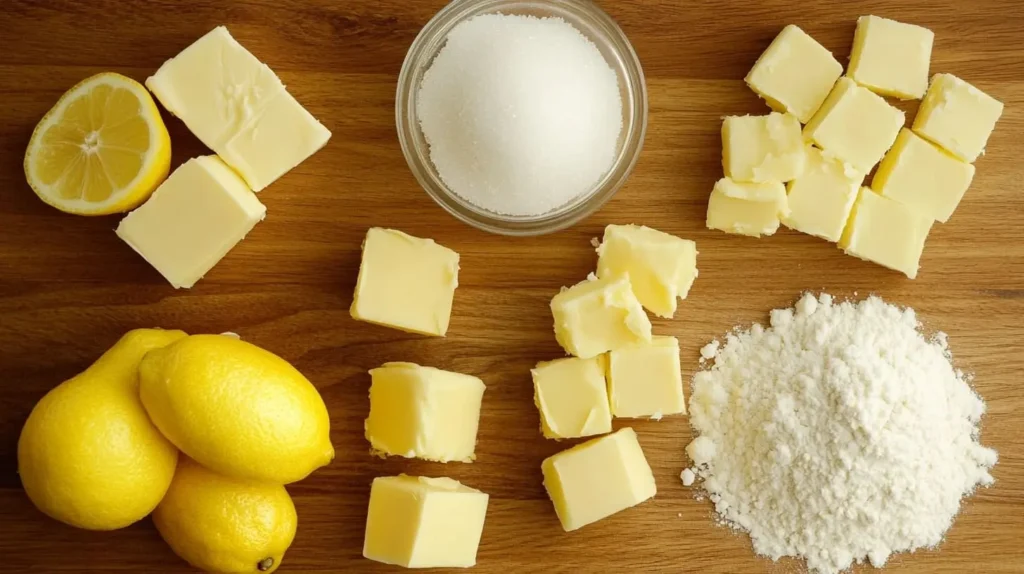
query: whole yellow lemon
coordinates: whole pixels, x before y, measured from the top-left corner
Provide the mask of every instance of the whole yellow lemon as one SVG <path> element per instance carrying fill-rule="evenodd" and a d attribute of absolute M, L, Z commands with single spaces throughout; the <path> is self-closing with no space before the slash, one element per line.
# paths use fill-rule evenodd
<path fill-rule="evenodd" d="M 185 332 L 141 329 L 127 333 L 88 369 L 51 390 L 36 404 L 23 427 L 18 444 L 18 466 L 23 486 L 32 502 L 47 515 L 76 527 L 93 530 L 112 530 L 127 526 L 150 514 L 164 495 L 174 474 L 179 451 L 151 423 L 139 399 L 137 368 L 145 353 L 186 337 Z"/>
<path fill-rule="evenodd" d="M 300 480 L 333 459 L 334 453 L 329 434 L 329 417 L 325 404 L 315 387 L 290 364 L 274 354 L 236 338 L 218 335 L 195 335 L 147 354 L 140 366 L 140 393 L 143 404 L 156 426 L 184 453 L 205 467 L 227 476 L 283 484 Z"/>
<path fill-rule="evenodd" d="M 208 572 L 230 574 L 255 572 L 270 573 L 277 569 L 295 536 L 297 519 L 294 505 L 284 486 L 227 477 L 217 474 L 182 456 L 172 483 L 165 497 L 153 513 L 153 521 L 161 535 L 176 554 L 197 568 Z"/>

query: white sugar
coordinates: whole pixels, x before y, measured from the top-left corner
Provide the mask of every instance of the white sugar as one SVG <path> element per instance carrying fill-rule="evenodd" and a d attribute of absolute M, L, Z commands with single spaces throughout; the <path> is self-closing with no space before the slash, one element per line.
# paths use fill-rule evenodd
<path fill-rule="evenodd" d="M 474 17 L 452 28 L 444 46 L 426 72 L 419 91 L 417 109 L 422 131 L 430 147 L 430 157 L 444 183 L 455 193 L 473 205 L 502 215 L 533 216 L 553 211 L 592 189 L 610 170 L 617 154 L 619 136 L 622 129 L 622 103 L 617 76 L 594 44 L 569 23 L 557 18 L 491 14 Z"/>

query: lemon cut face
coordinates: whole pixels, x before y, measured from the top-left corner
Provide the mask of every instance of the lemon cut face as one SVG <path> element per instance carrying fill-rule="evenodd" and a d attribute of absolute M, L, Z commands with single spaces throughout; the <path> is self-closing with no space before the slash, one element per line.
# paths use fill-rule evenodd
<path fill-rule="evenodd" d="M 32 189 L 43 201 L 64 212 L 82 215 L 101 215 L 128 211 L 143 203 L 167 176 L 170 166 L 171 148 L 169 136 L 155 103 L 143 85 L 127 77 L 114 73 L 102 73 L 86 79 L 66 92 L 35 128 L 26 153 L 24 166 L 27 180 Z"/>

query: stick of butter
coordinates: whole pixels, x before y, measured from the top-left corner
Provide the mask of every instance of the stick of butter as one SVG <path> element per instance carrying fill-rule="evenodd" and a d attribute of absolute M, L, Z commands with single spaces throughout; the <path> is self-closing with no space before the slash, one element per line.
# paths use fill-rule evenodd
<path fill-rule="evenodd" d="M 396 230 L 372 228 L 367 232 L 362 248 L 362 257 L 353 300 L 350 310 L 351 316 L 355 319 L 424 335 L 445 336 L 448 328 L 455 291 L 458 285 L 459 255 L 455 251 L 439 245 L 432 240 L 417 238 Z"/>
<path fill-rule="evenodd" d="M 265 217 L 266 209 L 239 176 L 216 156 L 204 156 L 191 159 L 179 167 L 160 185 L 147 202 L 130 213 L 119 223 L 116 233 L 169 281 L 176 288 L 190 288 L 212 268 Z"/>
<path fill-rule="evenodd" d="M 592 274 L 588 279 L 570 288 L 565 288 L 552 299 L 550 306 L 553 314 L 556 339 L 566 352 L 581 358 L 594 357 L 612 349 L 650 341 L 652 327 L 650 321 L 633 292 L 628 275 L 602 280 Z"/>
<path fill-rule="evenodd" d="M 572 531 L 612 515 L 654 497 L 657 490 L 653 474 L 633 430 L 627 427 L 612 434 L 583 443 L 545 459 L 542 464 L 544 484 L 564 530 Z"/>
<path fill-rule="evenodd" d="M 221 25 L 205 35 L 161 66 L 145 83 L 167 110 L 182 120 L 195 135 L 241 175 L 253 190 L 260 191 L 326 145 L 332 134 L 290 95 L 274 72 L 237 42 Z"/>
<path fill-rule="evenodd" d="M 779 227 L 780 218 L 789 214 L 788 204 L 785 186 L 780 182 L 752 183 L 739 183 L 724 177 L 715 184 L 709 200 L 706 225 L 710 229 L 715 229 L 730 233 L 758 237 L 765 235 L 773 235 Z"/>
<path fill-rule="evenodd" d="M 629 225 L 607 225 L 603 239 L 597 250 L 599 256 L 597 274 L 599 278 L 605 279 L 624 275 L 628 276 L 633 290 L 641 305 L 656 315 L 666 318 L 673 317 L 677 307 L 677 299 L 685 299 L 698 273 L 696 259 L 698 254 L 695 243 L 645 226 Z"/>
<path fill-rule="evenodd" d="M 655 336 L 650 344 L 624 348 L 612 351 L 608 354 L 608 388 L 612 414 L 616 417 L 629 418 L 649 417 L 658 420 L 664 415 L 685 413 L 685 407 L 680 360 L 679 342 L 675 337 Z"/>
<path fill-rule="evenodd" d="M 608 433 L 612 431 L 612 417 L 609 407 L 604 356 L 598 356 L 587 359 L 569 358 L 539 363 L 531 372 L 535 390 L 534 399 L 541 416 L 542 435 L 548 438 L 560 439 L 584 437 Z"/>
<path fill-rule="evenodd" d="M 371 370 L 370 413 L 365 422 L 365 435 L 375 453 L 442 462 L 458 461 L 467 462 L 474 460 L 480 411 L 485 385 L 479 378 L 410 363 L 396 362 Z"/>
<path fill-rule="evenodd" d="M 487 494 L 464 485 L 450 478 L 431 478 L 400 475 L 388 477 L 377 477 L 372 483 L 365 530 L 363 557 L 378 562 L 410 568 L 474 567 L 484 525 L 489 498 Z"/>

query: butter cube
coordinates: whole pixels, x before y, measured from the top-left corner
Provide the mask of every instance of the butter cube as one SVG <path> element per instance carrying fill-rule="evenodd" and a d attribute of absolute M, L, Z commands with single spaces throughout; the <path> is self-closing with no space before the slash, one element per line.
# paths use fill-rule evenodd
<path fill-rule="evenodd" d="M 266 209 L 238 175 L 215 156 L 204 156 L 191 159 L 179 167 L 160 185 L 147 202 L 130 213 L 119 223 L 116 233 L 169 281 L 176 288 L 190 288 L 210 270 L 265 217 Z"/>
<path fill-rule="evenodd" d="M 983 153 L 989 137 L 1002 113 L 1003 104 L 970 84 L 950 74 L 935 74 L 913 124 L 913 131 L 941 146 L 961 160 L 973 163 Z"/>
<path fill-rule="evenodd" d="M 623 428 L 615 433 L 583 443 L 545 459 L 542 464 L 544 484 L 564 531 L 572 531 L 639 504 L 655 496 L 656 486 L 653 474 L 632 428 Z"/>
<path fill-rule="evenodd" d="M 531 372 L 535 389 L 534 399 L 541 416 L 543 437 L 556 439 L 575 438 L 608 433 L 613 429 L 606 384 L 604 357 L 598 356 L 589 359 L 569 358 L 539 363 Z"/>
<path fill-rule="evenodd" d="M 672 318 L 676 310 L 678 299 L 685 299 L 698 273 L 696 262 L 697 252 L 695 243 L 645 226 L 627 225 L 608 225 L 605 230 L 603 240 L 597 250 L 599 256 L 597 274 L 602 279 L 628 275 L 634 293 L 642 306 L 660 317 Z"/>
<path fill-rule="evenodd" d="M 685 413 L 685 407 L 680 360 L 679 341 L 674 337 L 654 336 L 649 345 L 630 347 L 612 351 L 608 354 L 608 387 L 612 413 L 615 417 L 630 418 L 647 417 L 659 419 L 664 415 Z"/>
<path fill-rule="evenodd" d="M 483 529 L 489 499 L 488 495 L 449 478 L 431 478 L 400 475 L 374 478 L 371 488 L 363 548 L 364 557 L 378 562 L 410 568 L 474 567 Z"/>
<path fill-rule="evenodd" d="M 442 462 L 458 461 L 471 462 L 474 458 L 480 411 L 485 385 L 479 378 L 410 363 L 396 362 L 371 370 L 370 413 L 365 422 L 365 435 L 375 453 Z"/>
<path fill-rule="evenodd" d="M 221 147 L 217 151 L 226 162 L 242 174 L 254 190 L 262 190 L 325 146 L 332 134 L 288 92 L 282 92 L 270 101 L 259 118 L 245 126 Z"/>
<path fill-rule="evenodd" d="M 837 159 L 829 156 L 812 146 L 807 147 L 807 167 L 803 175 L 788 184 L 788 196 L 789 214 L 782 218 L 782 223 L 792 229 L 833 242 L 839 242 L 864 177 L 853 169 Z"/>
<path fill-rule="evenodd" d="M 707 215 L 706 226 L 710 229 L 716 229 L 730 233 L 757 237 L 774 234 L 778 229 L 781 217 L 789 213 L 785 186 L 780 182 L 752 183 L 739 183 L 724 177 L 716 183 L 710 197 Z"/>
<path fill-rule="evenodd" d="M 161 66 L 145 83 L 167 110 L 179 118 L 205 145 L 213 150 L 241 175 L 253 190 L 260 191 L 325 145 L 332 134 L 295 101 L 273 71 L 237 42 L 224 27 L 220 25 Z"/>
<path fill-rule="evenodd" d="M 792 24 L 786 26 L 763 53 L 745 78 L 747 85 L 767 102 L 773 110 L 792 114 L 804 123 L 808 122 L 824 101 L 843 71 L 843 67 L 828 50 L 797 26 Z"/>
<path fill-rule="evenodd" d="M 723 165 L 726 176 L 738 182 L 751 182 L 788 181 L 796 178 L 803 172 L 805 161 L 800 121 L 794 115 L 774 113 L 764 116 L 730 116 L 725 118 L 722 129 L 723 153 Z"/>
<path fill-rule="evenodd" d="M 946 222 L 952 215 L 971 183 L 975 170 L 974 166 L 956 158 L 907 129 L 903 129 L 894 146 L 883 160 L 873 178 L 871 187 L 878 194 L 896 200 L 937 221 Z"/>
<path fill-rule="evenodd" d="M 926 28 L 870 15 L 858 18 L 850 61 L 848 76 L 858 83 L 880 94 L 907 100 L 922 98 L 927 88 L 931 54 L 935 34 Z"/>
<path fill-rule="evenodd" d="M 417 238 L 396 230 L 370 228 L 362 245 L 362 258 L 350 314 L 355 319 L 424 335 L 444 336 L 448 329 L 455 290 L 458 285 L 459 257 L 457 253 L 430 240 Z"/>
<path fill-rule="evenodd" d="M 889 104 L 883 98 L 860 86 L 848 78 L 841 78 L 823 105 L 804 129 L 804 137 L 841 160 L 852 165 L 854 169 L 866 174 L 873 168 L 892 145 L 905 122 L 905 113 Z"/>
<path fill-rule="evenodd" d="M 554 328 L 557 341 L 569 354 L 585 359 L 594 357 L 612 349 L 650 341 L 652 326 L 640 303 L 634 294 L 628 275 L 601 280 L 593 276 L 569 289 L 565 288 L 553 298 L 550 305 L 554 320 Z"/>
<path fill-rule="evenodd" d="M 903 273 L 912 279 L 916 278 L 926 239 L 933 222 L 931 218 L 917 213 L 912 209 L 896 201 L 879 195 L 867 188 L 862 188 L 852 213 L 850 221 L 838 245 L 848 254 Z"/>

